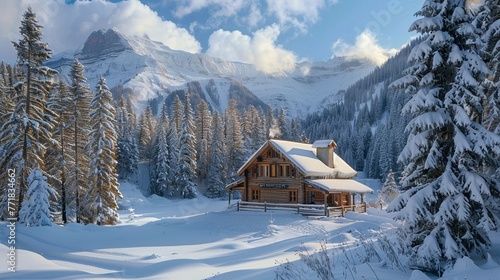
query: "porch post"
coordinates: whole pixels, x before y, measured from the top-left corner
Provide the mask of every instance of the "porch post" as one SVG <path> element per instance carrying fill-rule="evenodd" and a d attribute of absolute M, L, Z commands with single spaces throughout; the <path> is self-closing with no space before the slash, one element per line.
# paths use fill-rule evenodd
<path fill-rule="evenodd" d="M 228 195 L 228 203 L 230 206 L 231 198 L 231 189 L 229 189 L 228 191 L 227 189 Z"/>
<path fill-rule="evenodd" d="M 364 203 L 364 193 L 359 194 L 361 195 L 361 203 Z"/>
<path fill-rule="evenodd" d="M 327 198 L 329 194 L 330 193 L 325 193 L 324 198 L 325 215 L 326 216 L 328 216 L 328 209 Z"/>

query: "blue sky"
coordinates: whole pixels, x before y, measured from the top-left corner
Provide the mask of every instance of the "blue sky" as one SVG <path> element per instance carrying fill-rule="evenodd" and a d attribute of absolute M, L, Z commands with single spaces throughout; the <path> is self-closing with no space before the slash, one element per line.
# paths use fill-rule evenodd
<path fill-rule="evenodd" d="M 281 71 L 290 69 L 297 62 L 304 60 L 326 60 L 336 55 L 368 58 L 379 64 L 416 35 L 408 32 L 408 27 L 416 19 L 413 15 L 421 6 L 424 0 L 160 0 L 140 0 L 114 1 L 50 0 L 43 1 L 33 0 L 8 0 L 1 3 L 5 7 L 0 22 L 0 59 L 10 62 L 15 61 L 15 53 L 11 42 L 19 39 L 18 29 L 22 15 L 27 5 L 31 5 L 44 29 L 44 39 L 56 53 L 66 49 L 75 49 L 80 46 L 91 32 L 103 28 L 115 27 L 127 35 L 147 35 L 154 40 L 160 41 L 172 48 L 195 53 L 205 53 L 226 59 L 256 64 L 263 71 Z"/>

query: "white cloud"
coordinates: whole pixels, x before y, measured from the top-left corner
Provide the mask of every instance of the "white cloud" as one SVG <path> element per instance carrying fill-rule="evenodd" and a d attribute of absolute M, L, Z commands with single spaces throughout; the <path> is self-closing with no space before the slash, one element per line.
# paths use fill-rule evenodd
<path fill-rule="evenodd" d="M 354 45 L 350 45 L 341 39 L 339 39 L 332 45 L 333 56 L 338 56 L 351 58 L 356 59 L 364 59 L 368 60 L 377 65 L 381 65 L 390 57 L 396 54 L 398 50 L 394 49 L 385 49 L 378 44 L 376 38 L 370 31 L 366 30 L 356 37 L 356 41 Z"/>
<path fill-rule="evenodd" d="M 291 71 L 295 68 L 296 56 L 290 51 L 286 50 L 281 46 L 274 44 L 280 33 L 278 25 L 272 25 L 254 32 L 253 37 L 243 34 L 239 31 L 227 31 L 220 29 L 212 33 L 209 39 L 209 48 L 206 53 L 229 61 L 236 61 L 254 64 L 258 70 L 267 73 L 280 73 L 286 71 Z"/>
<path fill-rule="evenodd" d="M 320 10 L 331 4 L 335 4 L 339 0 L 182 0 L 176 7 L 174 15 L 180 18 L 198 11 L 205 9 L 211 9 L 210 19 L 237 17 L 237 20 L 242 20 L 250 26 L 254 27 L 266 17 L 277 21 L 282 28 L 287 28 L 291 27 L 296 28 L 302 32 L 305 33 L 310 25 L 316 23 L 320 17 Z"/>
<path fill-rule="evenodd" d="M 174 13 L 179 18 L 183 17 L 192 13 L 206 8 L 210 6 L 217 6 L 217 10 L 213 16 L 219 16 L 228 17 L 236 15 L 242 9 L 248 4 L 246 0 L 183 0 Z"/>
<path fill-rule="evenodd" d="M 306 0 L 308 1 L 300 0 L 267 0 L 268 12 L 275 15 L 279 21 L 282 26 L 292 25 L 293 27 L 297 28 L 303 32 L 307 31 L 307 26 L 312 23 L 316 23 L 319 18 L 319 10 L 325 7 L 325 0 Z"/>
<path fill-rule="evenodd" d="M 253 27 L 257 26 L 257 24 L 263 20 L 263 17 L 257 3 L 252 3 L 250 7 L 250 11 L 248 15 L 245 19 L 251 27 Z"/>
<path fill-rule="evenodd" d="M 49 0 L 45 1 L 31 0 L 5 1 L 1 3 L 4 12 L 0 20 L 0 52 L 7 57 L 0 58 L 12 62 L 15 58 L 15 51 L 10 42 L 19 40 L 19 28 L 22 16 L 29 4 L 36 14 L 40 24 L 44 27 L 43 32 L 43 41 L 49 43 L 49 47 L 56 53 L 68 49 L 74 49 L 82 45 L 91 32 L 104 28 L 116 27 L 123 33 L 127 35 L 142 35 L 147 34 L 151 39 L 162 42 L 173 49 L 196 53 L 201 51 L 201 44 L 185 29 L 177 27 L 175 23 L 164 20 L 155 12 L 138 0 L 131 0 L 117 3 L 113 3 L 102 0 L 86 1 L 79 0 L 70 5 L 65 4 L 64 0 Z"/>

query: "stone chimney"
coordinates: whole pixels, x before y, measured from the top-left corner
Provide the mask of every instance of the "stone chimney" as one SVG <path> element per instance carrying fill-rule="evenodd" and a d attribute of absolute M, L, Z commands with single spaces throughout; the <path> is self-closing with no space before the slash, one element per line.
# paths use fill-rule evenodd
<path fill-rule="evenodd" d="M 331 168 L 334 168 L 334 150 L 337 146 L 334 140 L 328 139 L 330 140 L 318 140 L 313 143 L 312 148 L 316 148 L 316 156 L 326 165 Z"/>

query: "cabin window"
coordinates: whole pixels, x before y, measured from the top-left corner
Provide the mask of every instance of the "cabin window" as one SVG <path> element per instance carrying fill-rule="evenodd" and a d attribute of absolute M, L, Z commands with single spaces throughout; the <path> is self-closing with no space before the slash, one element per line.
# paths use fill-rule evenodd
<path fill-rule="evenodd" d="M 259 172 L 259 176 L 262 177 L 269 177 L 269 165 L 260 165 L 259 168 L 260 168 Z"/>
<path fill-rule="evenodd" d="M 280 165 L 279 167 L 279 171 L 280 177 L 289 177 L 290 175 L 290 165 Z"/>
<path fill-rule="evenodd" d="M 292 202 L 290 203 L 295 202 L 296 204 L 297 200 L 297 191 L 295 190 L 291 191 L 289 191 L 289 202 Z"/>
<path fill-rule="evenodd" d="M 322 192 L 315 192 L 315 199 L 319 201 L 323 201 L 325 197 L 325 194 Z"/>
<path fill-rule="evenodd" d="M 267 157 L 270 158 L 279 158 L 279 154 L 274 150 L 272 149 L 267 152 Z"/>
<path fill-rule="evenodd" d="M 277 164 L 273 164 L 269 167 L 271 168 L 270 172 L 270 176 L 273 177 L 277 177 Z"/>
<path fill-rule="evenodd" d="M 252 177 L 257 178 L 259 175 L 259 168 L 257 165 L 253 167 L 252 172 Z"/>
<path fill-rule="evenodd" d="M 339 193 L 334 193 L 333 196 L 333 200 L 335 204 L 338 204 L 339 202 Z"/>
<path fill-rule="evenodd" d="M 251 198 L 254 201 L 259 201 L 259 196 L 260 192 L 259 189 L 252 189 Z"/>
<path fill-rule="evenodd" d="M 293 166 L 290 171 L 291 173 L 291 177 L 295 178 L 296 176 L 296 170 Z"/>

